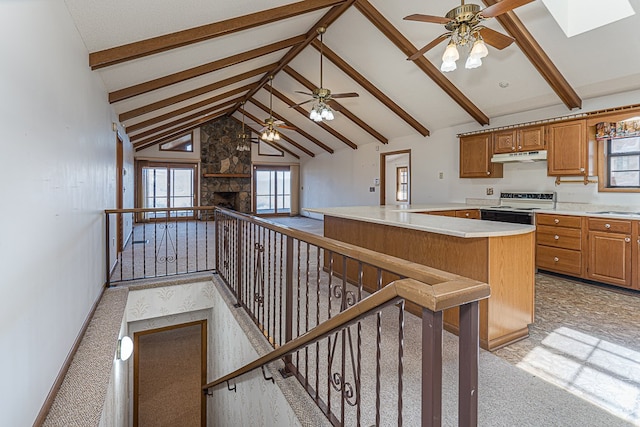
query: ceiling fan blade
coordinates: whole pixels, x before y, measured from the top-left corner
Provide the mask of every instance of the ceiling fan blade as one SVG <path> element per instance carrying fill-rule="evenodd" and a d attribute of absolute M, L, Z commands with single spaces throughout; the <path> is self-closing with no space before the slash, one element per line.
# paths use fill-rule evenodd
<path fill-rule="evenodd" d="M 309 100 L 296 104 L 289 106 L 289 108 L 292 108 L 306 104 L 310 102 L 314 101 L 314 99 L 309 99 Z"/>
<path fill-rule="evenodd" d="M 413 14 L 403 18 L 404 20 L 408 20 L 415 21 L 431 23 L 446 24 L 452 20 L 444 17 L 428 15 L 420 14 Z"/>
<path fill-rule="evenodd" d="M 330 99 L 326 101 L 327 105 L 329 105 L 333 110 L 338 112 L 341 110 L 342 106 L 336 101 L 332 99 Z"/>
<path fill-rule="evenodd" d="M 509 36 L 503 34 L 494 30 L 485 27 L 480 30 L 480 33 L 485 42 L 490 45 L 499 50 L 501 50 L 507 47 L 512 44 L 515 40 Z"/>
<path fill-rule="evenodd" d="M 348 98 L 359 97 L 359 94 L 354 92 L 349 92 L 351 93 L 345 93 L 331 94 L 331 98 Z"/>
<path fill-rule="evenodd" d="M 292 126 L 286 125 L 282 124 L 284 125 L 278 125 L 277 127 L 279 128 L 291 130 L 296 130 L 298 129 Z"/>
<path fill-rule="evenodd" d="M 444 39 L 448 38 L 449 34 L 450 33 L 446 33 L 441 35 L 409 57 L 406 59 L 411 61 L 415 60 L 434 47 L 441 43 Z"/>
<path fill-rule="evenodd" d="M 484 18 L 490 18 L 495 17 L 510 11 L 516 8 L 525 5 L 535 0 L 503 0 L 482 10 L 480 13 Z"/>
<path fill-rule="evenodd" d="M 309 96 L 315 96 L 311 93 L 300 91 L 295 91 L 295 93 L 298 93 L 303 94 Z"/>

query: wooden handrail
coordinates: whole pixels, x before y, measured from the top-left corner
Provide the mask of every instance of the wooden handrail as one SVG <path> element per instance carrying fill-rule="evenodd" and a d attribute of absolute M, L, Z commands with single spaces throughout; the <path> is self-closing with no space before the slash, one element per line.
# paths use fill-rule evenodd
<path fill-rule="evenodd" d="M 252 362 L 202 387 L 205 391 L 281 358 L 286 355 L 299 350 L 327 336 L 356 322 L 367 315 L 403 299 L 435 312 L 490 297 L 490 288 L 488 284 L 460 277 L 455 280 L 447 281 L 430 286 L 413 279 L 401 279 L 393 282 L 307 332 Z"/>
<path fill-rule="evenodd" d="M 195 207 L 172 208 L 138 208 L 116 209 L 108 209 L 104 211 L 107 214 L 130 213 L 153 212 L 164 212 L 171 211 L 169 212 L 182 211 L 188 211 L 192 210 L 197 211 L 211 210 L 215 210 L 217 208 L 214 206 L 193 206 Z"/>

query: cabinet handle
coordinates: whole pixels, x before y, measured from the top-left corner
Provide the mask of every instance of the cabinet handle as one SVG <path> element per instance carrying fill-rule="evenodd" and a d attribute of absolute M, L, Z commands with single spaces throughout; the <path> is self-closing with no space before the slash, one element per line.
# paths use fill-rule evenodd
<path fill-rule="evenodd" d="M 466 213 L 465 216 L 468 217 L 471 215 L 468 213 Z"/>
<path fill-rule="evenodd" d="M 489 171 L 488 170 L 486 174 L 489 175 L 492 173 Z"/>
<path fill-rule="evenodd" d="M 522 149 L 522 146 L 518 146 L 518 149 Z"/>
<path fill-rule="evenodd" d="M 628 243 L 632 240 L 628 237 L 627 237 L 624 239 L 626 243 Z"/>
<path fill-rule="evenodd" d="M 608 223 L 606 223 L 605 226 L 606 229 L 610 229 L 611 225 Z"/>
<path fill-rule="evenodd" d="M 556 234 L 554 237 L 555 240 L 558 240 L 559 238 L 558 234 L 557 236 Z"/>
<path fill-rule="evenodd" d="M 557 224 L 561 221 L 560 220 L 556 218 L 555 220 L 554 218 L 554 223 Z"/>
<path fill-rule="evenodd" d="M 584 172 L 585 170 L 585 168 L 580 168 L 580 172 Z"/>
<path fill-rule="evenodd" d="M 559 260 L 559 258 L 558 257 L 554 257 L 554 262 L 558 262 Z"/>

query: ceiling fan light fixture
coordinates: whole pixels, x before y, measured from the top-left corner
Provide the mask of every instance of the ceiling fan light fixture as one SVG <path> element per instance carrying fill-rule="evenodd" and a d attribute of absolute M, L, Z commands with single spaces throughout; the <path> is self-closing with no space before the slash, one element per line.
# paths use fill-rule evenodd
<path fill-rule="evenodd" d="M 459 55 L 458 51 L 456 47 L 456 44 L 452 39 L 449 44 L 448 44 L 442 57 L 443 64 L 444 63 L 454 62 L 459 59 Z"/>
<path fill-rule="evenodd" d="M 443 61 L 443 62 L 440 69 L 443 72 L 448 72 L 453 71 L 457 68 L 456 63 L 457 62 L 451 61 Z"/>
<path fill-rule="evenodd" d="M 310 114 L 310 119 L 316 122 L 322 121 L 322 119 L 321 114 L 317 111 L 317 107 L 315 106 L 311 109 Z"/>
<path fill-rule="evenodd" d="M 465 66 L 466 69 L 472 69 L 480 67 L 482 64 L 482 60 L 478 57 L 474 57 L 470 54 L 466 61 Z"/>
<path fill-rule="evenodd" d="M 469 56 L 473 58 L 477 58 L 480 59 L 486 57 L 489 53 L 485 43 L 484 42 L 482 38 L 478 38 L 474 43 L 471 51 Z"/>

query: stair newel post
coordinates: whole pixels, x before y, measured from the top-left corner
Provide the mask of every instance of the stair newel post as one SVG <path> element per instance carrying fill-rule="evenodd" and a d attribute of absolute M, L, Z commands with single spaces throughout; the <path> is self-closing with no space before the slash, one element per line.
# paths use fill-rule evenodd
<path fill-rule="evenodd" d="M 421 425 L 425 427 L 440 427 L 442 423 L 442 348 L 443 315 L 442 311 L 435 312 L 423 307 L 422 314 L 422 417 Z"/>
<path fill-rule="evenodd" d="M 479 352 L 479 304 L 477 300 L 460 306 L 459 309 L 459 417 L 458 426 L 473 427 L 478 426 L 478 374 Z"/>
<path fill-rule="evenodd" d="M 243 267 L 242 263 L 243 259 L 242 228 L 242 223 L 240 218 L 236 218 L 236 285 L 237 287 L 236 292 L 237 300 L 236 307 L 241 307 L 243 298 L 243 290 L 242 275 Z"/>
<path fill-rule="evenodd" d="M 293 238 L 287 235 L 286 240 L 285 285 L 285 343 L 291 341 L 293 338 L 293 275 L 294 266 L 293 257 L 294 253 L 293 246 Z M 292 375 L 294 371 L 292 361 L 292 355 L 290 354 L 284 357 L 285 368 L 281 370 L 281 374 L 286 377 Z"/>

